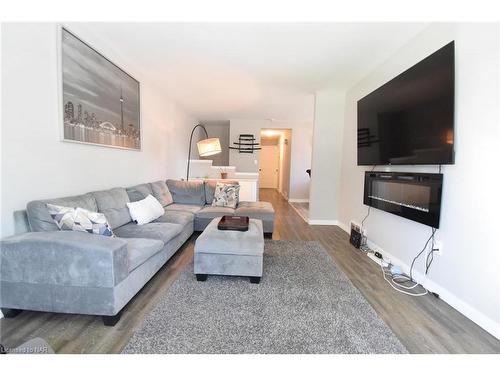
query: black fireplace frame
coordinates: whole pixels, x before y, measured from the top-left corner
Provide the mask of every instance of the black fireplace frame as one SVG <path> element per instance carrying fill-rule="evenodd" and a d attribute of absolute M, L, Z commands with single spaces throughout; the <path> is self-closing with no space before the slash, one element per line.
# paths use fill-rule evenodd
<path fill-rule="evenodd" d="M 427 173 L 388 172 L 371 171 L 365 172 L 364 193 L 363 203 L 368 206 L 388 212 L 398 216 L 424 224 L 435 228 L 439 228 L 440 220 L 443 174 Z M 429 212 L 425 212 L 387 202 L 381 202 L 380 200 L 371 198 L 372 185 L 374 181 L 387 181 L 405 184 L 410 184 L 430 187 L 431 197 L 435 197 L 435 200 L 429 202 Z"/>

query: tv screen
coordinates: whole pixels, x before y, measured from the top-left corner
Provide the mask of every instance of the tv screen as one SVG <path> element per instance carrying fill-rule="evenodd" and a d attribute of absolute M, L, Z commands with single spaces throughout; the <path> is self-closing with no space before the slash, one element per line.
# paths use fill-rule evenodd
<path fill-rule="evenodd" d="M 426 164 L 454 164 L 454 42 L 451 42 L 382 86 L 358 101 L 357 111 L 358 115 L 358 165 L 379 165 L 396 164 L 403 165 Z"/>

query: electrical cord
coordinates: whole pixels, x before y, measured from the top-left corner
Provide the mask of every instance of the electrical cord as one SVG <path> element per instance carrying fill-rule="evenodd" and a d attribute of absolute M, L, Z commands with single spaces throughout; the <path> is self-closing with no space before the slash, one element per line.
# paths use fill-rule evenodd
<path fill-rule="evenodd" d="M 421 251 L 413 258 L 410 268 L 409 276 L 402 274 L 393 274 L 389 271 L 384 270 L 383 261 L 380 264 L 384 280 L 395 290 L 406 295 L 418 297 L 428 295 L 428 290 L 413 279 L 413 269 L 416 261 L 427 248 L 430 240 L 432 249 L 427 255 L 426 260 L 426 267 L 425 274 L 427 274 L 433 261 L 433 252 L 438 250 L 434 250 L 434 244 L 435 234 L 437 230 L 436 228 L 432 228 L 432 232 Z M 373 252 L 367 245 L 367 237 L 363 235 L 364 223 L 370 214 L 371 206 L 368 206 L 368 211 L 361 223 L 361 227 L 362 241 L 360 249 L 366 252 Z M 409 292 L 419 286 L 421 286 L 424 291 L 419 293 Z M 413 285 L 402 285 L 409 282 L 413 283 Z M 441 165 L 439 165 L 439 173 L 441 173 Z M 371 171 L 373 172 L 376 166 L 374 165 Z M 390 279 L 386 278 L 390 275 Z"/>
<path fill-rule="evenodd" d="M 434 258 L 433 253 L 439 250 L 432 249 L 430 253 L 428 255 L 426 259 L 426 267 L 425 274 L 427 275 L 429 271 L 429 270 Z M 429 259 L 430 257 L 430 261 Z"/>
<path fill-rule="evenodd" d="M 426 265 L 425 274 L 427 275 L 434 258 L 433 253 L 436 251 L 438 251 L 438 249 L 435 249 L 435 239 L 433 235 L 432 240 L 431 247 L 431 251 L 427 254 L 426 261 Z"/>
<path fill-rule="evenodd" d="M 405 275 L 401 274 L 391 274 L 391 281 L 398 285 L 398 287 L 411 290 L 421 284 L 419 284 L 413 281 L 411 281 L 409 277 Z M 412 282 L 415 284 L 411 286 L 408 286 L 402 284 L 407 282 Z M 403 279 L 402 281 L 398 281 L 397 279 Z"/>
<path fill-rule="evenodd" d="M 427 248 L 431 241 L 432 251 L 426 256 L 426 274 L 427 274 L 433 259 L 432 253 L 435 251 L 434 246 L 434 242 L 435 234 L 437 230 L 436 228 L 432 228 L 432 234 L 427 240 L 423 248 L 414 258 L 411 265 L 410 270 L 410 276 L 402 274 L 393 274 L 389 271 L 385 270 L 382 261 L 380 264 L 384 280 L 395 290 L 404 294 L 417 297 L 424 296 L 428 294 L 428 290 L 420 284 L 414 280 L 412 275 L 413 269 L 415 262 L 420 256 Z M 425 291 L 418 293 L 412 292 L 410 291 L 414 289 L 420 285 Z M 403 285 L 409 282 L 413 283 L 413 285 Z M 387 278 L 390 276 L 390 279 Z"/>
<path fill-rule="evenodd" d="M 364 249 L 366 246 L 367 242 L 367 238 L 364 234 L 364 224 L 366 220 L 369 216 L 371 211 L 371 206 L 368 206 L 367 214 L 366 215 L 363 219 L 361 223 L 361 236 L 362 236 L 360 249 L 364 250 L 365 251 L 369 251 Z M 370 172 L 373 172 L 375 169 L 377 165 L 373 165 L 372 170 L 371 168 Z"/>
<path fill-rule="evenodd" d="M 432 238 L 432 240 L 433 240 L 436 230 L 436 228 L 432 228 L 432 233 L 431 235 L 426 242 L 422 250 L 416 255 L 412 261 L 410 269 L 410 276 L 411 281 L 415 281 L 413 279 L 413 271 L 414 265 L 416 261 L 427 248 L 428 245 Z"/>
<path fill-rule="evenodd" d="M 435 229 L 432 237 L 432 241 L 431 250 L 427 255 L 426 260 L 426 265 L 425 274 L 427 275 L 429 271 L 431 265 L 434 259 L 434 257 L 433 253 L 437 251 L 439 251 L 434 247 L 435 243 L 435 236 L 434 238 Z M 442 169 L 442 165 L 439 165 L 438 169 L 438 173 L 441 173 Z"/>
<path fill-rule="evenodd" d="M 368 210 L 366 215 L 362 221 L 361 226 L 362 229 L 364 227 L 364 223 L 366 219 L 367 219 L 370 214 L 371 206 L 368 206 Z"/>
<path fill-rule="evenodd" d="M 391 281 L 395 277 L 391 275 L 392 277 L 390 281 L 387 277 L 387 275 L 383 265 L 381 261 L 380 265 L 383 275 L 384 280 L 395 290 L 401 293 L 411 296 L 419 297 L 420 296 L 424 296 L 429 292 L 422 286 L 425 292 L 418 293 L 414 293 L 403 290 L 398 288 L 402 287 L 405 289 L 412 289 L 421 284 L 416 283 L 412 286 L 410 287 L 402 286 L 402 285 L 398 283 L 396 287 Z M 403 275 L 397 275 L 397 277 L 407 277 Z M 413 280 L 408 280 L 411 281 Z"/>

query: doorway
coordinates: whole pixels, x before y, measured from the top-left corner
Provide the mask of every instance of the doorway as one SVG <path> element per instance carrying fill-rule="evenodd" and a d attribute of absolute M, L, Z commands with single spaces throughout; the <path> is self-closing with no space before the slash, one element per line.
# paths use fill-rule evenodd
<path fill-rule="evenodd" d="M 291 142 L 291 129 L 261 129 L 260 136 L 261 147 L 259 165 L 259 184 L 260 188 L 268 188 L 278 190 L 287 200 L 289 196 L 290 178 Z"/>

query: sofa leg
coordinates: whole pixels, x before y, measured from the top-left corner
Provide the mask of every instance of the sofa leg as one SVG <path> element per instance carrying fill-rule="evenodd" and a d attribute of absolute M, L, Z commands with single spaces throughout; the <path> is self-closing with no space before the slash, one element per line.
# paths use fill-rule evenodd
<path fill-rule="evenodd" d="M 114 326 L 117 324 L 121 317 L 121 310 L 120 312 L 113 316 L 102 316 L 102 319 L 105 326 Z"/>
<path fill-rule="evenodd" d="M 208 276 L 207 274 L 196 274 L 196 277 L 197 281 L 206 281 Z"/>
<path fill-rule="evenodd" d="M 2 308 L 1 307 L 1 311 L 4 317 L 8 318 L 12 318 L 20 314 L 23 310 L 18 309 Z"/>
<path fill-rule="evenodd" d="M 261 277 L 250 277 L 250 283 L 255 284 L 259 284 L 261 280 Z"/>
<path fill-rule="evenodd" d="M 266 232 L 265 234 L 264 232 L 264 238 L 272 239 L 272 237 L 273 233 L 271 231 L 270 233 Z"/>

